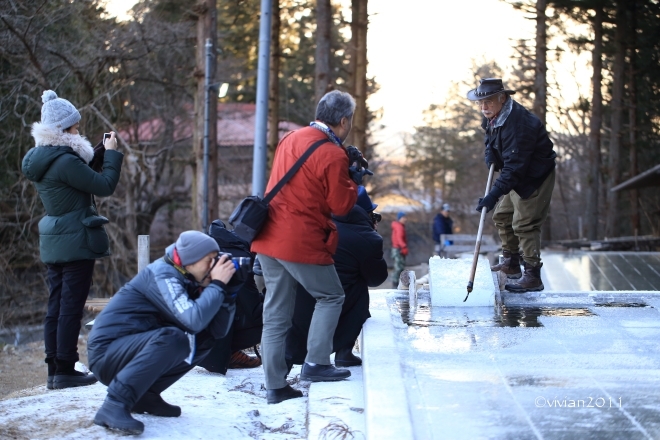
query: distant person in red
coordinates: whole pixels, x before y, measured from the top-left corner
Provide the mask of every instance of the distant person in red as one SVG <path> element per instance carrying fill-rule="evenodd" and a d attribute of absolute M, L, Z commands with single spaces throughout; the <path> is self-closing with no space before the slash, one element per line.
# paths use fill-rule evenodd
<path fill-rule="evenodd" d="M 392 276 L 392 282 L 393 288 L 397 288 L 399 283 L 399 278 L 401 273 L 405 267 L 405 261 L 408 254 L 408 250 L 405 226 L 407 219 L 405 212 L 399 212 L 397 215 L 397 220 L 392 222 L 391 226 L 392 234 L 392 251 L 391 255 L 394 263 L 394 270 Z"/>

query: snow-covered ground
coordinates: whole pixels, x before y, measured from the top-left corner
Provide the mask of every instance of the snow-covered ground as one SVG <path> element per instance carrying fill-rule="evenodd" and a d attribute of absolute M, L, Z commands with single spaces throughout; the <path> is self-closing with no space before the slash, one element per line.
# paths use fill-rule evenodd
<path fill-rule="evenodd" d="M 235 439 L 307 439 L 307 412 L 309 383 L 298 382 L 299 367 L 292 369 L 293 387 L 303 390 L 305 397 L 286 401 L 276 405 L 267 405 L 265 395 L 263 369 L 229 370 L 226 376 L 210 373 L 198 366 L 162 394 L 164 400 L 182 407 L 182 415 L 178 418 L 164 418 L 147 415 L 133 415 L 145 424 L 145 431 L 139 438 L 152 439 L 208 439 L 212 438 Z M 92 386 L 57 390 L 47 390 L 44 385 L 20 392 L 17 396 L 0 402 L 0 438 L 31 439 L 98 439 L 117 438 L 116 434 L 93 424 L 93 418 L 106 395 L 106 387 L 99 383 Z"/>

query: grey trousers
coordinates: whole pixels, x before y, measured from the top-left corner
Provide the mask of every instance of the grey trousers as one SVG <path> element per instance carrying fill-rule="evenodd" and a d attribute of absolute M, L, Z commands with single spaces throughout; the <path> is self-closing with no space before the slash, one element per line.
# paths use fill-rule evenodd
<path fill-rule="evenodd" d="M 287 367 L 285 358 L 286 338 L 287 332 L 291 326 L 295 303 L 297 284 L 301 284 L 317 301 L 314 310 L 308 336 L 306 362 L 327 365 L 331 364 L 330 358 L 333 348 L 333 337 L 341 311 L 345 295 L 334 265 L 318 265 L 289 262 L 259 254 L 258 257 L 262 267 L 267 291 L 263 310 L 262 359 L 267 389 L 278 389 L 286 386 Z"/>

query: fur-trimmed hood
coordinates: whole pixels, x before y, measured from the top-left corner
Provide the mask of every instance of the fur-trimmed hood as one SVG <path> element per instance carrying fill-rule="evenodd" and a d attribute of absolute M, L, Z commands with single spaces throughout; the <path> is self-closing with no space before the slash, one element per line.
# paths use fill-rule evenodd
<path fill-rule="evenodd" d="M 72 152 L 88 164 L 92 159 L 94 155 L 94 151 L 88 140 L 82 136 L 63 132 L 58 128 L 49 128 L 38 122 L 33 124 L 32 129 L 32 135 L 36 142 L 36 146 L 28 151 L 23 159 L 22 168 L 23 172 L 29 180 L 36 182 L 40 181 L 56 159 L 63 155 L 71 155 Z M 72 156 L 72 160 L 77 160 Z"/>
<path fill-rule="evenodd" d="M 31 134 L 35 140 L 37 147 L 60 146 L 67 146 L 72 148 L 74 152 L 80 156 L 86 163 L 90 162 L 94 156 L 94 151 L 90 142 L 83 136 L 64 132 L 58 128 L 53 128 L 45 126 L 39 122 L 35 122 L 32 126 Z"/>

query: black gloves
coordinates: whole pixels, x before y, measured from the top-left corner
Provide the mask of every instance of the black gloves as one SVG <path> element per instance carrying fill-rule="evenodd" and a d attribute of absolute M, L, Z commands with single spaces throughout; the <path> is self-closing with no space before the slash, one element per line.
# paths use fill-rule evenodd
<path fill-rule="evenodd" d="M 372 171 L 368 170 L 368 162 L 363 156 L 361 152 L 354 146 L 348 146 L 346 150 L 349 160 L 349 176 L 357 185 L 361 185 L 364 175 L 373 175 Z"/>
<path fill-rule="evenodd" d="M 496 158 L 494 153 L 489 149 L 487 149 L 485 153 L 485 161 L 489 169 L 490 169 L 491 164 L 495 163 L 495 172 L 499 172 L 501 168 L 499 161 Z"/>
<path fill-rule="evenodd" d="M 94 155 L 92 160 L 90 161 L 89 165 L 95 172 L 101 173 L 103 169 L 104 155 L 105 151 L 106 151 L 102 140 L 99 144 L 94 147 Z"/>
<path fill-rule="evenodd" d="M 486 207 L 488 213 L 492 210 L 496 204 L 499 198 L 504 194 L 503 191 L 496 186 L 494 186 L 488 194 L 484 198 L 480 198 L 477 206 L 476 211 L 481 212 L 484 207 Z"/>

